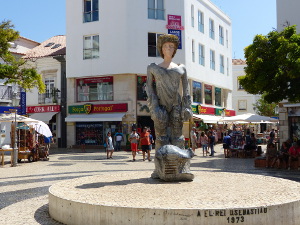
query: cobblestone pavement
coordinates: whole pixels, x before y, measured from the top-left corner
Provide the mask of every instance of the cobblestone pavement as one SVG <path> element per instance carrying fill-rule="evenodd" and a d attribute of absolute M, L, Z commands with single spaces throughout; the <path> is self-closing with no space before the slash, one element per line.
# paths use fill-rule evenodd
<path fill-rule="evenodd" d="M 88 149 L 86 154 L 79 151 L 81 149 L 51 149 L 50 161 L 41 161 L 30 163 L 26 161 L 19 163 L 17 167 L 10 167 L 10 156 L 5 154 L 5 165 L 0 167 L 0 224 L 11 225 L 22 224 L 47 224 L 51 225 L 60 224 L 50 218 L 48 211 L 48 201 L 47 196 L 49 187 L 56 182 L 80 177 L 111 173 L 131 171 L 153 171 L 155 163 L 142 160 L 142 154 L 137 154 L 137 161 L 133 162 L 131 152 L 120 151 L 114 153 L 113 159 L 106 159 L 106 153 L 102 150 Z M 296 170 L 288 170 L 264 168 L 254 168 L 254 159 L 224 158 L 222 145 L 218 144 L 215 149 L 215 157 L 203 156 L 201 148 L 196 150 L 197 155 L 191 161 L 191 171 L 225 172 L 255 174 L 278 177 L 300 182 L 300 171 Z M 154 151 L 151 153 L 153 158 Z M 262 149 L 265 150 L 265 145 Z"/>

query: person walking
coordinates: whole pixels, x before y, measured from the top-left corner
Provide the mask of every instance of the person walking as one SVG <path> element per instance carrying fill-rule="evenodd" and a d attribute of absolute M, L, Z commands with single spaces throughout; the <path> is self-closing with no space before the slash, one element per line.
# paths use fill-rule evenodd
<path fill-rule="evenodd" d="M 124 140 L 123 135 L 123 134 L 120 129 L 119 129 L 117 133 L 115 133 L 114 138 L 115 136 L 116 147 L 116 151 L 121 151 L 121 142 Z"/>
<path fill-rule="evenodd" d="M 190 133 L 190 137 L 192 149 L 195 155 L 195 151 L 197 144 L 197 136 L 195 130 L 196 132 L 196 128 L 194 127 L 193 127 Z"/>
<path fill-rule="evenodd" d="M 113 158 L 112 155 L 114 151 L 113 141 L 111 136 L 111 132 L 108 132 L 107 134 L 106 141 L 106 145 L 107 159 L 111 159 Z"/>
<path fill-rule="evenodd" d="M 229 158 L 230 157 L 230 153 L 231 139 L 230 135 L 227 134 L 229 133 L 225 133 L 225 135 L 223 139 L 223 144 L 224 154 L 225 158 Z"/>
<path fill-rule="evenodd" d="M 149 128 L 145 127 L 143 129 L 143 133 L 142 131 L 140 139 L 141 143 L 143 157 L 143 161 L 145 161 L 145 155 L 147 152 L 147 157 L 148 161 L 151 161 L 150 156 L 150 144 L 151 146 L 150 137 L 150 132 L 149 134 L 148 129 Z"/>
<path fill-rule="evenodd" d="M 212 131 L 209 131 L 208 134 L 209 145 L 211 150 L 211 154 L 208 156 L 210 156 L 214 157 L 214 153 L 215 153 L 214 149 L 215 141 L 215 137 Z"/>
<path fill-rule="evenodd" d="M 82 152 L 86 152 L 85 147 L 85 136 L 83 132 L 81 132 L 80 137 L 80 144 Z"/>
<path fill-rule="evenodd" d="M 136 129 L 133 129 L 131 134 L 129 135 L 128 140 L 130 141 L 131 145 L 132 154 L 133 158 L 133 161 L 136 161 L 135 156 L 136 158 L 136 154 L 138 150 L 139 135 L 137 134 Z"/>
<path fill-rule="evenodd" d="M 199 136 L 200 141 L 203 151 L 203 157 L 205 152 L 206 155 L 207 157 L 208 152 L 208 148 L 207 150 L 208 144 L 208 138 L 206 134 L 204 134 L 206 133 L 202 131 L 200 137 Z"/>

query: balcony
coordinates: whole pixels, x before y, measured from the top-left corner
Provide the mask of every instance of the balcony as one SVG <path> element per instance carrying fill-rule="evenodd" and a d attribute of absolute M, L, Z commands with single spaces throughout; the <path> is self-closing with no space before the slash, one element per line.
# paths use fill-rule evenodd
<path fill-rule="evenodd" d="M 60 92 L 58 89 L 54 91 L 51 92 L 53 93 L 48 93 L 48 92 L 41 94 L 38 95 L 38 104 L 60 104 Z"/>
<path fill-rule="evenodd" d="M 0 102 L 5 103 L 11 103 L 13 96 L 12 90 L 12 86 L 0 85 Z"/>

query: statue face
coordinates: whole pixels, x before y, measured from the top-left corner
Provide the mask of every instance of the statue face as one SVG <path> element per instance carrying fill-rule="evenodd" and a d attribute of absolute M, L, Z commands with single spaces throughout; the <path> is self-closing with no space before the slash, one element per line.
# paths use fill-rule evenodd
<path fill-rule="evenodd" d="M 171 59 L 175 50 L 175 44 L 171 42 L 167 42 L 165 43 L 164 43 L 162 47 L 162 51 L 165 57 L 168 56 L 166 57 L 171 57 Z"/>

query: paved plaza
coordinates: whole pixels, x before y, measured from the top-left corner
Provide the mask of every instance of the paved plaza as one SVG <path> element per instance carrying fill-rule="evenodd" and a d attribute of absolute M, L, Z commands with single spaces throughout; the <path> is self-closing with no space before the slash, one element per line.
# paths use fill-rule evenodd
<path fill-rule="evenodd" d="M 5 155 L 5 166 L 0 168 L 1 173 L 0 182 L 0 223 L 8 225 L 13 224 L 61 224 L 49 218 L 48 209 L 48 201 L 47 196 L 49 187 L 54 184 L 60 181 L 81 177 L 97 175 L 130 171 L 137 171 L 152 172 L 154 169 L 154 162 L 142 161 L 142 154 L 137 155 L 137 161 L 133 162 L 131 152 L 115 152 L 112 159 L 106 159 L 106 154 L 104 150 L 88 149 L 86 153 L 81 153 L 79 149 L 51 149 L 49 161 L 40 161 L 31 163 L 25 162 L 19 163 L 17 167 L 10 167 L 9 160 L 9 155 Z M 300 171 L 296 170 L 286 170 L 254 167 L 254 159 L 228 158 L 224 158 L 222 146 L 220 143 L 215 149 L 216 150 L 215 157 L 203 156 L 201 148 L 196 150 L 197 155 L 191 161 L 191 171 L 225 172 L 255 174 L 283 178 L 295 181 L 300 182 Z M 137 197 L 141 197 L 142 193 L 137 193 Z M 152 151 L 152 158 L 154 155 L 154 151 Z M 263 149 L 265 152 L 265 145 Z"/>

